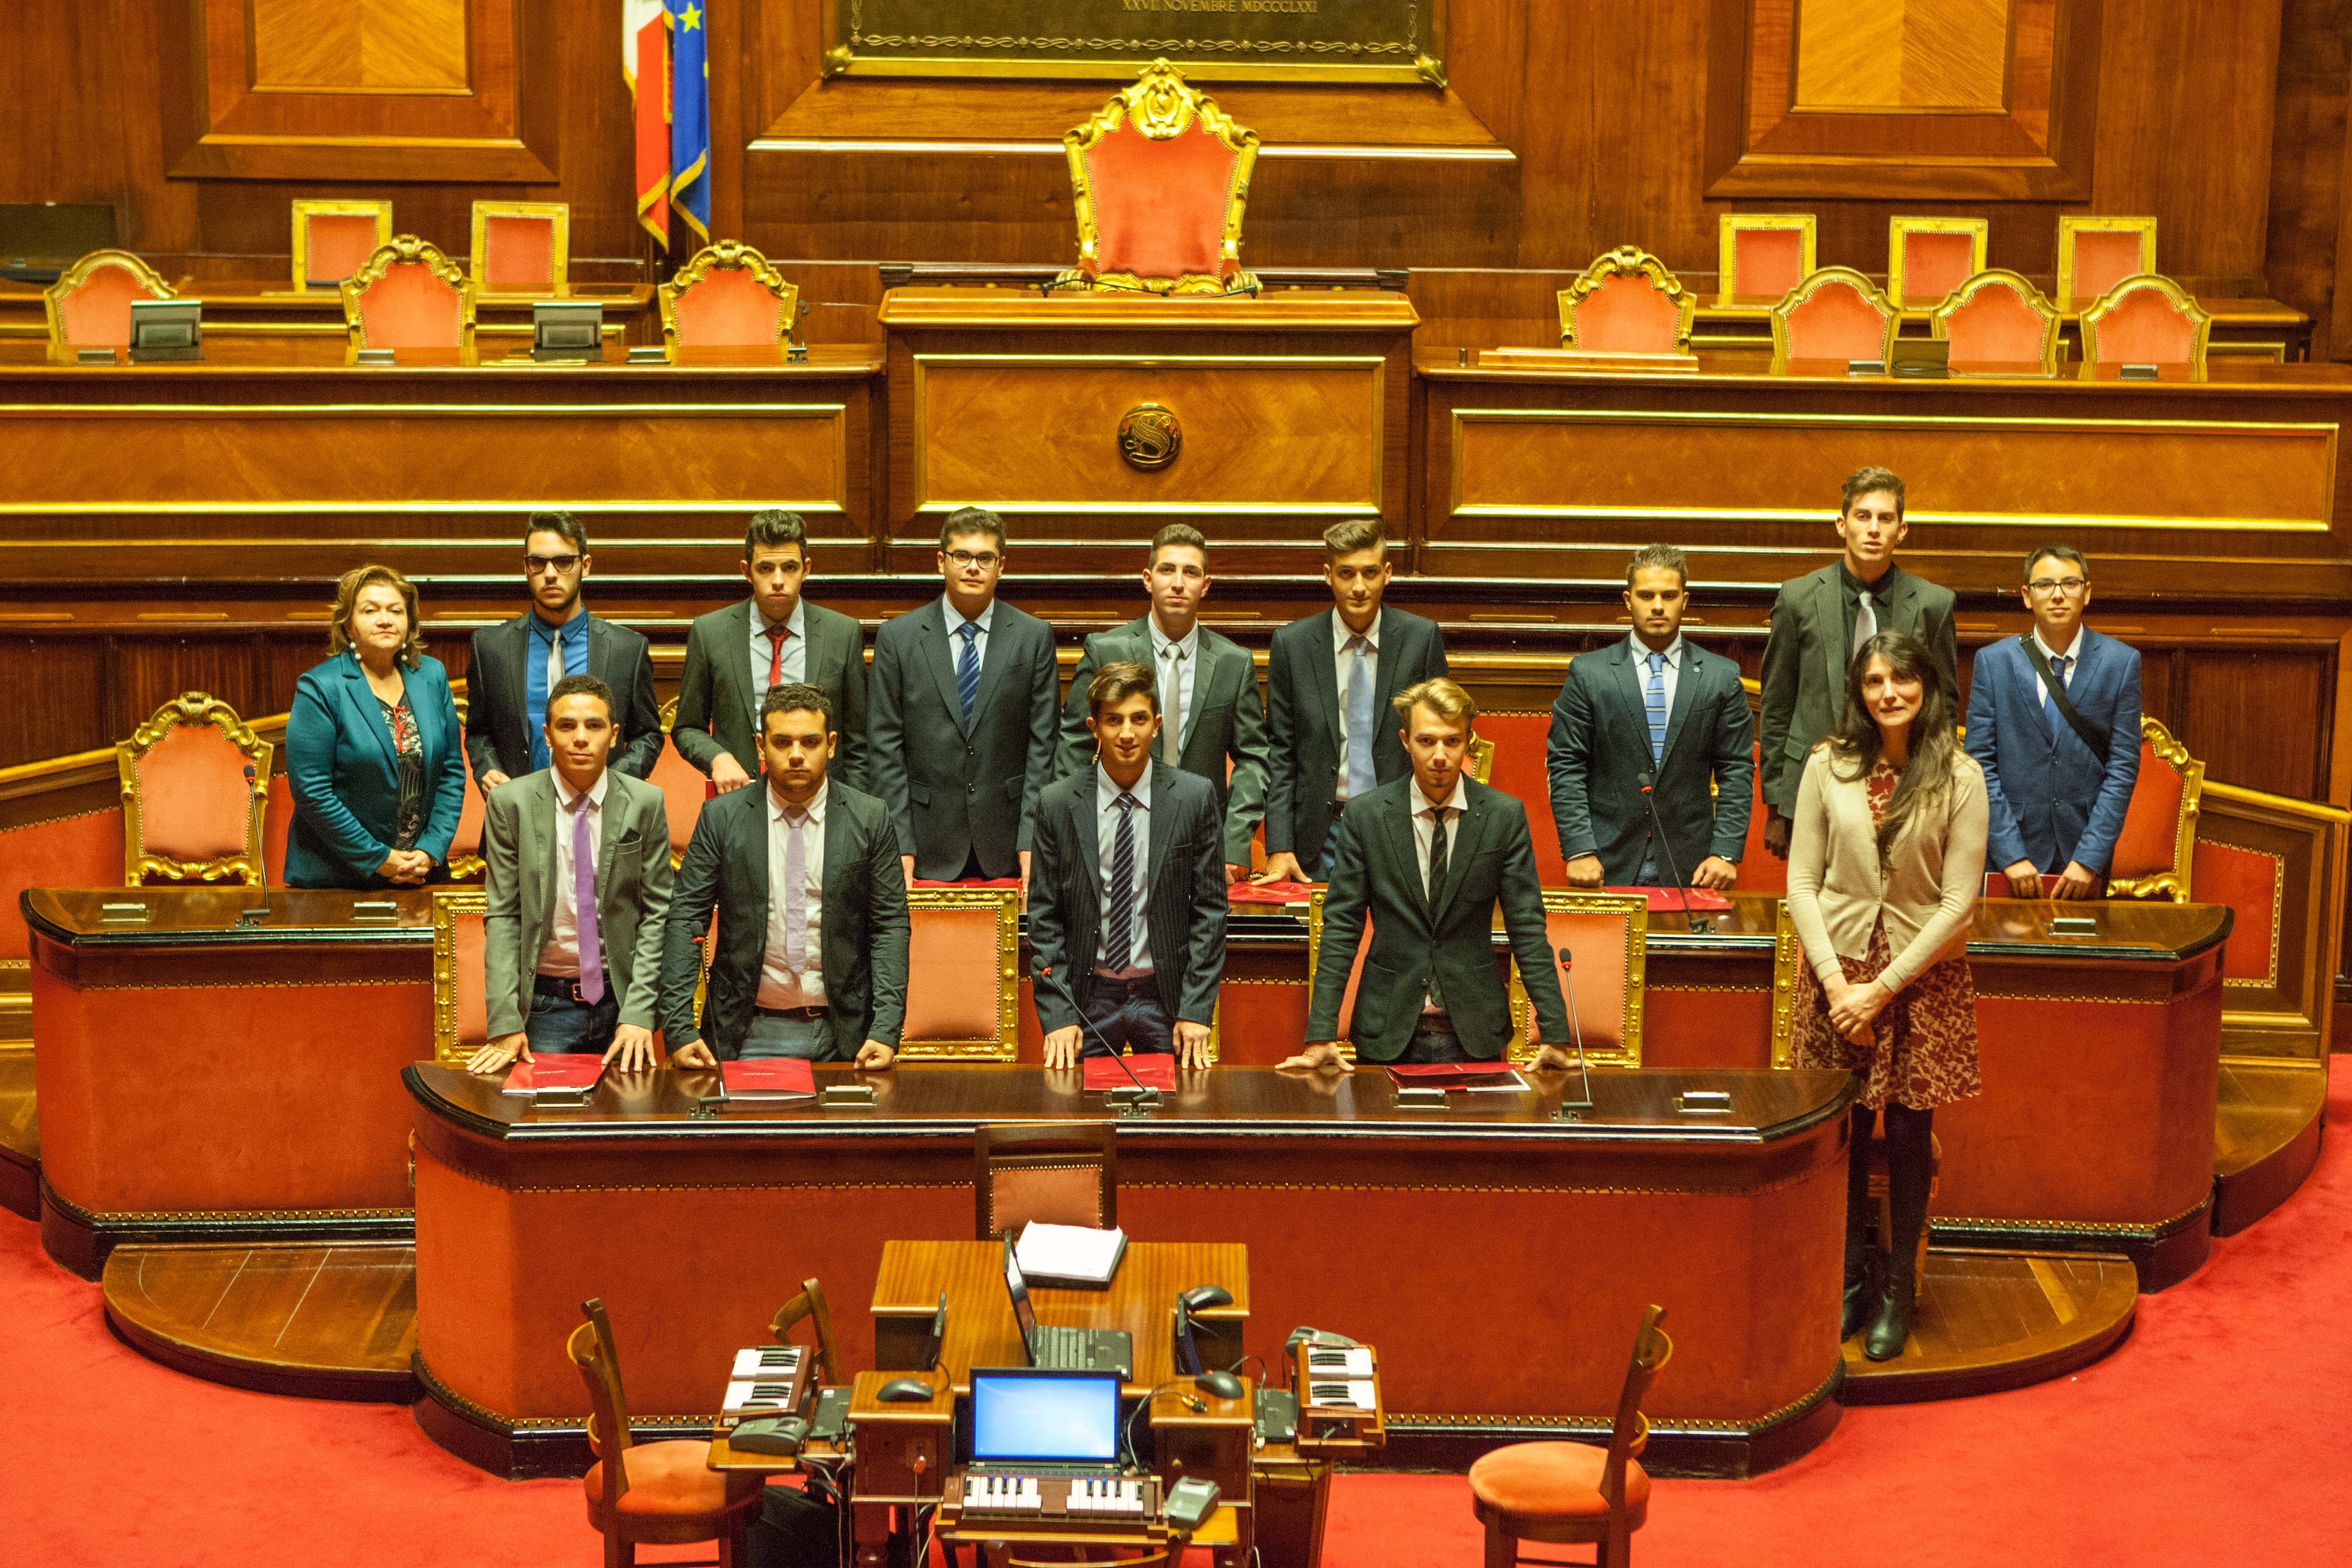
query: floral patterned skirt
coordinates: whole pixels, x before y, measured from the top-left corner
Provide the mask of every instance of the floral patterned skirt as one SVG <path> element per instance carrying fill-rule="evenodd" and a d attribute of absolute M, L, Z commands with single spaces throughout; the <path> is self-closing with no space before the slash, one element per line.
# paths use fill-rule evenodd
<path fill-rule="evenodd" d="M 1874 1110 L 1892 1100 L 1913 1110 L 1927 1110 L 1980 1093 L 1972 976 L 1965 958 L 1956 957 L 1931 964 L 1888 1003 L 1874 1020 L 1872 1043 L 1859 1046 L 1839 1033 L 1830 1019 L 1825 989 L 1808 965 L 1800 977 L 1793 1022 L 1792 1065 L 1798 1068 L 1852 1070 L 1860 1081 L 1859 1103 Z M 1883 918 L 1874 925 L 1865 958 L 1840 957 L 1845 978 L 1850 984 L 1874 980 L 1892 958 Z"/>

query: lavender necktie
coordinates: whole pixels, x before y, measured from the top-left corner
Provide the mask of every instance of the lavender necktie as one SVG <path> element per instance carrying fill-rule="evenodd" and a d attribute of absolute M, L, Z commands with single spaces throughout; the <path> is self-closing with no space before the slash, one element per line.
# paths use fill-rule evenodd
<path fill-rule="evenodd" d="M 593 1005 L 605 995 L 599 930 L 594 854 L 588 814 L 593 799 L 584 793 L 575 798 L 570 808 L 573 815 L 572 834 L 575 908 L 579 962 L 579 994 L 582 1000 Z"/>
<path fill-rule="evenodd" d="M 806 948 L 806 864 L 803 827 L 810 820 L 807 812 L 787 812 L 783 813 L 787 832 L 785 864 L 785 954 L 787 966 L 796 977 L 804 970 Z"/>

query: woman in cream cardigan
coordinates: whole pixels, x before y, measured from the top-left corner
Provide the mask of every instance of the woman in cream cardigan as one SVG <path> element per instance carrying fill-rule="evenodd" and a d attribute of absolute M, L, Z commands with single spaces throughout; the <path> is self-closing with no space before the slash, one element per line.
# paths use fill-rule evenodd
<path fill-rule="evenodd" d="M 1911 1331 L 1916 1300 L 1915 1266 L 1928 1200 L 1934 1107 L 1979 1093 L 1973 989 L 1964 949 L 1983 873 L 1989 805 L 1983 772 L 1956 741 L 1956 694 L 1944 690 L 1928 647 L 1906 633 L 1880 632 L 1851 661 L 1842 724 L 1807 758 L 1793 822 L 1786 900 L 1808 964 L 1795 1008 L 1794 1065 L 1853 1071 L 1860 1082 L 1850 1150 L 1842 1337 L 1869 1327 L 1864 1352 L 1874 1362 L 1899 1355 Z M 1865 1241 L 1870 1133 L 1879 1110 L 1885 1110 L 1891 1219 L 1883 1287 L 1873 1302 Z"/>

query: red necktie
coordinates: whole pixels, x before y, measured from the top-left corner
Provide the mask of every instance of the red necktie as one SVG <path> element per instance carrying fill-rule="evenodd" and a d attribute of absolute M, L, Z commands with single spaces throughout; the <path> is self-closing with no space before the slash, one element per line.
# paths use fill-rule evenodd
<path fill-rule="evenodd" d="M 772 640 L 772 655 L 767 685 L 772 689 L 782 683 L 782 661 L 784 641 L 793 634 L 788 625 L 780 623 L 767 627 L 765 634 Z"/>

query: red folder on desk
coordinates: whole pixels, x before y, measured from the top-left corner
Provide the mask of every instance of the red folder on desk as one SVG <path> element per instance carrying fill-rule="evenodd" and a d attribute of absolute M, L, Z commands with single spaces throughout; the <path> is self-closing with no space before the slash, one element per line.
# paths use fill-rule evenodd
<path fill-rule="evenodd" d="M 1130 1079 L 1118 1063 L 1103 1057 L 1087 1058 L 1083 1063 L 1083 1089 L 1091 1093 L 1129 1087 L 1137 1080 L 1148 1087 L 1173 1092 L 1176 1086 L 1174 1058 L 1171 1054 L 1131 1055 L 1125 1058 L 1127 1067 L 1132 1069 L 1134 1077 Z"/>
<path fill-rule="evenodd" d="M 730 1096 L 742 1095 L 813 1096 L 816 1093 L 811 1063 L 804 1059 L 786 1058 L 726 1060 L 720 1064 L 725 1089 Z"/>
<path fill-rule="evenodd" d="M 1687 895 L 1687 907 L 1695 913 L 1729 910 L 1733 905 L 1721 894 L 1710 889 L 1643 885 L 1639 886 L 1610 886 L 1603 890 L 1612 894 L 1645 896 L 1651 912 L 1680 913 L 1685 906 L 1685 895 Z"/>
<path fill-rule="evenodd" d="M 2007 876 L 2002 873 L 1987 873 L 1982 896 L 1989 898 L 2011 898 L 2015 897 Z M 2042 873 L 2039 877 L 2042 899 L 2052 899 L 2061 877 L 2058 873 Z"/>
<path fill-rule="evenodd" d="M 511 1094 L 530 1094 L 551 1091 L 580 1091 L 592 1088 L 601 1077 L 604 1064 L 602 1057 L 595 1054 L 536 1054 L 529 1060 L 514 1065 L 505 1083 L 504 1092 Z"/>
<path fill-rule="evenodd" d="M 1228 884 L 1229 902 L 1234 904 L 1253 903 L 1282 905 L 1303 904 L 1308 901 L 1316 885 L 1303 882 L 1278 881 L 1261 884 L 1240 882 Z"/>
<path fill-rule="evenodd" d="M 1465 1062 L 1430 1064 L 1391 1065 L 1387 1069 L 1393 1079 L 1405 1087 L 1471 1089 L 1508 1087 L 1524 1088 L 1525 1082 L 1507 1061 Z"/>

